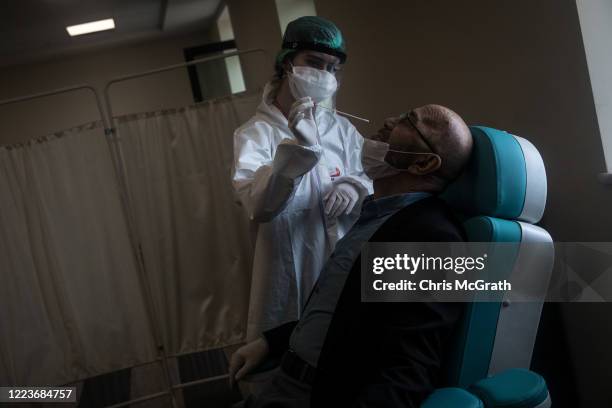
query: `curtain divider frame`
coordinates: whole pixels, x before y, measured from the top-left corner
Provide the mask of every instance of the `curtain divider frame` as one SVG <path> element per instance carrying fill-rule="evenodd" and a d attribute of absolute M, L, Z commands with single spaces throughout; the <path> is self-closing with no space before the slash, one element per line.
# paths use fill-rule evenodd
<path fill-rule="evenodd" d="M 111 79 L 105 84 L 102 98 L 96 88 L 89 84 L 80 84 L 38 93 L 7 99 L 0 101 L 1 106 L 82 90 L 88 90 L 93 93 L 109 147 L 111 155 L 115 162 L 114 166 L 119 183 L 120 193 L 127 219 L 129 231 L 137 260 L 137 264 L 145 284 L 146 307 L 152 327 L 158 354 L 157 358 L 162 366 L 167 384 L 167 391 L 152 394 L 123 403 L 112 405 L 112 407 L 121 407 L 130 403 L 135 403 L 161 397 L 170 394 L 173 408 L 177 408 L 177 400 L 174 394 L 175 390 L 210 381 L 213 379 L 204 379 L 173 385 L 167 361 L 168 357 L 163 342 L 159 323 L 153 316 L 156 308 L 153 303 L 149 280 L 146 272 L 140 239 L 138 238 L 131 211 L 131 205 L 127 191 L 127 179 L 124 165 L 123 154 L 119 143 L 112 143 L 119 140 L 115 125 L 110 94 L 111 86 L 117 83 L 172 70 L 236 56 L 254 53 L 262 53 L 267 56 L 267 51 L 260 48 L 255 48 L 226 53 L 171 65 L 137 73 L 129 74 Z M 106 106 L 106 113 L 103 108 L 103 99 Z M 222 375 L 217 378 L 227 377 L 227 375 Z"/>
<path fill-rule="evenodd" d="M 137 234 L 132 214 L 132 209 L 127 192 L 127 173 L 125 167 L 123 153 L 121 147 L 120 136 L 115 125 L 116 122 L 113 113 L 110 92 L 112 86 L 117 83 L 195 65 L 236 56 L 254 53 L 262 53 L 267 56 L 266 50 L 259 48 L 230 52 L 149 70 L 117 77 L 110 80 L 104 85 L 104 97 L 109 127 L 105 128 L 105 133 L 109 136 L 109 140 L 115 140 L 114 146 L 117 150 L 113 155 L 116 159 L 120 175 L 120 182 L 126 202 L 126 208 L 130 232 L 136 247 L 137 260 L 143 283 L 147 306 L 147 310 L 155 337 L 158 355 L 164 374 L 173 407 L 175 408 L 178 404 L 175 391 L 183 387 L 198 384 L 199 381 L 182 384 L 173 385 L 171 379 L 172 378 L 168 364 L 168 357 L 162 337 L 160 326 L 155 316 L 159 316 L 151 291 L 151 283 L 145 267 L 144 258 L 140 239 Z"/>

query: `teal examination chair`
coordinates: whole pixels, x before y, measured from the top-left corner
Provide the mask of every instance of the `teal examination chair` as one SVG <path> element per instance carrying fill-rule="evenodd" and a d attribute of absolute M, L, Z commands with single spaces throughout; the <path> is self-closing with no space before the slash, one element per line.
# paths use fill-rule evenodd
<path fill-rule="evenodd" d="M 474 151 L 464 174 L 445 191 L 443 198 L 462 216 L 469 242 L 510 242 L 514 251 L 504 264 L 508 274 L 529 274 L 529 283 L 540 290 L 527 301 L 514 302 L 510 294 L 500 295 L 498 301 L 475 302 L 469 303 L 455 337 L 449 365 L 445 370 L 447 382 L 451 387 L 438 389 L 422 404 L 422 408 L 502 408 L 550 408 L 551 401 L 544 378 L 529 369 L 541 312 L 554 262 L 554 247 L 550 235 L 543 229 L 535 225 L 541 218 L 544 210 L 547 191 L 546 174 L 542 159 L 536 148 L 527 140 L 503 131 L 485 127 L 471 127 L 474 143 Z"/>

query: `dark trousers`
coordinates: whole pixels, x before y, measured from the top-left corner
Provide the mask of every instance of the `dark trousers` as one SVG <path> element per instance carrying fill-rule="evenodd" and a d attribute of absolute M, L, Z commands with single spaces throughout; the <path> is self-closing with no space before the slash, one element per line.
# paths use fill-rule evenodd
<path fill-rule="evenodd" d="M 244 401 L 243 405 L 238 405 L 238 407 L 245 408 L 310 408 L 310 400 L 311 386 L 301 382 L 291 377 L 279 368 L 270 379 L 263 387 L 261 393 L 256 396 L 250 396 Z"/>

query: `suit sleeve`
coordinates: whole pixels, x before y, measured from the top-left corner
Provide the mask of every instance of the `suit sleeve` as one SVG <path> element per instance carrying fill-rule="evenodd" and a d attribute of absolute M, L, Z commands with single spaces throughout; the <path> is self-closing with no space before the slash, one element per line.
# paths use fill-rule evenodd
<path fill-rule="evenodd" d="M 232 179 L 234 190 L 241 203 L 245 208 L 251 220 L 262 222 L 270 221 L 284 209 L 291 198 L 303 175 L 309 171 L 317 164 L 322 152 L 321 145 L 316 145 L 307 147 L 299 145 L 295 140 L 286 139 L 273 149 L 272 142 L 273 129 L 267 123 L 257 122 L 235 130 L 234 139 L 234 165 Z"/>
<path fill-rule="evenodd" d="M 293 321 L 263 332 L 263 336 L 266 340 L 268 344 L 270 356 L 272 358 L 280 358 L 289 348 L 289 343 L 290 337 L 298 321 Z"/>

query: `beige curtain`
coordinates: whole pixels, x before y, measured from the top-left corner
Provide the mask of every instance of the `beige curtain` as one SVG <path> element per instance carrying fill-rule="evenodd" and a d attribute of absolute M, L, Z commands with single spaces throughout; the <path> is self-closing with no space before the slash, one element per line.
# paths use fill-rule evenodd
<path fill-rule="evenodd" d="M 120 139 L 137 234 L 142 246 L 146 272 L 151 283 L 155 311 L 161 324 L 162 338 L 169 355 L 223 346 L 239 342 L 244 338 L 249 294 L 252 251 L 248 220 L 244 212 L 235 202 L 231 182 L 233 131 L 253 114 L 260 97 L 259 92 L 212 101 L 182 109 L 127 116 L 119 119 L 118 134 Z"/>
<path fill-rule="evenodd" d="M 138 277 L 108 146 L 101 127 L 77 128 L 27 145 L 0 148 L 0 385 L 38 385 L 59 384 L 152 360 L 156 354 L 141 292 L 142 283 Z"/>
<path fill-rule="evenodd" d="M 42 385 L 70 383 L 89 377 L 154 361 L 157 356 L 153 326 L 158 325 L 167 356 L 228 346 L 244 339 L 250 280 L 252 246 L 248 220 L 234 199 L 230 181 L 233 130 L 252 115 L 260 97 L 258 93 L 226 98 L 177 110 L 127 116 L 118 119 L 118 140 L 113 143 L 113 152 L 122 154 L 129 207 L 123 207 L 111 152 L 102 128 L 93 124 L 23 145 L 0 148 L 0 385 Z M 136 258 L 140 248 L 145 268 L 138 268 Z M 147 383 L 165 382 L 148 378 Z M 150 287 L 151 298 L 145 295 Z"/>

